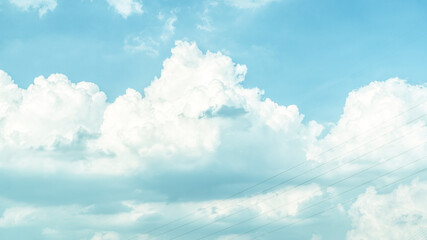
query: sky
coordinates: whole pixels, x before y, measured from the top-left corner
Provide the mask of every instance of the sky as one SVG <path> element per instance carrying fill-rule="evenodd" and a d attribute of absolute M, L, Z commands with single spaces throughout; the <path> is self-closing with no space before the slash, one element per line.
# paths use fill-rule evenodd
<path fill-rule="evenodd" d="M 201 239 L 223 240 L 282 239 L 310 240 L 427 239 L 427 141 L 427 54 L 427 4 L 423 1 L 205 0 L 196 1 L 137 0 L 0 0 L 0 239 L 126 240 Z"/>

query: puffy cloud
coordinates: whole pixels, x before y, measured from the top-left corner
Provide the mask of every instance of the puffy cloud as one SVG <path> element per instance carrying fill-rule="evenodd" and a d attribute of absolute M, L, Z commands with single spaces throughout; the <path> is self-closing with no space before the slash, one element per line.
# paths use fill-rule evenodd
<path fill-rule="evenodd" d="M 426 155 L 425 141 L 427 134 L 427 90 L 425 85 L 411 85 L 400 79 L 393 78 L 383 82 L 373 82 L 366 86 L 351 92 L 346 101 L 343 113 L 337 124 L 333 126 L 326 136 L 310 144 L 307 153 L 307 159 L 323 162 L 335 159 L 339 161 L 346 161 L 367 154 L 357 161 L 357 165 L 371 164 L 391 157 L 410 149 L 413 149 L 404 155 L 405 161 L 414 160 Z M 395 161 L 391 161 L 390 164 L 385 164 L 383 168 L 387 169 L 395 165 Z"/>
<path fill-rule="evenodd" d="M 214 152 L 221 143 L 221 134 L 229 131 L 233 131 L 234 127 L 246 121 L 250 128 L 256 129 L 265 126 L 284 135 L 288 134 L 293 136 L 304 127 L 301 123 L 303 116 L 299 114 L 296 106 L 280 106 L 269 99 L 261 100 L 262 92 L 258 89 L 246 89 L 240 84 L 244 79 L 246 72 L 246 67 L 232 62 L 230 58 L 219 53 L 208 52 L 204 55 L 194 43 L 182 42 L 177 42 L 176 47 L 172 49 L 172 56 L 164 61 L 161 77 L 155 79 L 144 91 L 144 97 L 138 92 L 131 89 L 127 90 L 126 94 L 117 98 L 105 111 L 103 123 L 101 127 L 101 136 L 97 144 L 106 150 L 115 152 L 132 151 L 142 157 L 176 154 L 183 154 L 193 156 L 199 156 L 203 153 Z"/>
<path fill-rule="evenodd" d="M 360 195 L 349 211 L 350 216 L 352 219 L 353 229 L 347 233 L 347 240 L 389 239 L 389 240 L 412 239 L 427 230 L 427 204 L 425 200 L 427 197 L 427 183 L 414 181 L 411 185 L 406 185 L 400 186 L 392 192 L 387 194 L 378 194 L 374 188 L 369 188 L 365 193 Z"/>
<path fill-rule="evenodd" d="M 5 72 L 0 73 L 0 101 L 0 136 L 2 161 L 0 163 L 1 168 L 24 168 L 42 171 L 64 171 L 78 173 L 102 173 L 115 174 L 138 170 L 159 160 L 167 162 L 166 168 L 180 167 L 196 167 L 207 163 L 226 164 L 234 164 L 235 169 L 245 167 L 252 169 L 248 161 L 265 166 L 284 166 L 302 156 L 304 147 L 320 133 L 321 126 L 313 122 L 306 125 L 301 123 L 303 118 L 296 106 L 280 106 L 269 98 L 263 99 L 261 90 L 245 88 L 241 85 L 246 73 L 246 66 L 233 63 L 232 59 L 220 53 L 201 52 L 195 43 L 191 43 L 178 41 L 172 51 L 172 56 L 164 61 L 162 73 L 144 90 L 144 94 L 130 88 L 110 104 L 106 104 L 106 97 L 95 84 L 86 82 L 72 83 L 62 74 L 53 74 L 47 78 L 39 77 L 26 89 L 19 89 Z M 241 154 L 236 155 L 232 150 L 240 149 Z M 269 157 L 268 161 L 262 160 L 266 153 Z"/>
<path fill-rule="evenodd" d="M 16 109 L 22 97 L 22 90 L 18 88 L 19 87 L 15 84 L 14 84 L 11 78 L 8 74 L 1 70 L 0 71 L 0 121 L 2 121 L 8 114 Z"/>
<path fill-rule="evenodd" d="M 143 12 L 142 8 L 142 4 L 140 1 L 136 0 L 107 0 L 108 4 L 116 10 L 123 18 L 127 18 L 129 16 L 133 14 L 142 14 Z"/>
<path fill-rule="evenodd" d="M 11 169 L 31 169 L 31 171 L 63 171 L 77 173 L 99 173 L 116 174 L 139 170 L 147 165 L 159 160 L 167 161 L 167 168 L 180 167 L 196 167 L 207 163 L 234 164 L 236 168 L 245 164 L 250 170 L 247 146 L 254 152 L 250 158 L 260 158 L 253 163 L 261 163 L 260 159 L 268 153 L 271 159 L 262 163 L 267 168 L 269 160 L 275 167 L 286 165 L 297 156 L 301 156 L 307 141 L 312 140 L 320 133 L 321 126 L 313 122 L 307 125 L 301 124 L 303 117 L 296 106 L 281 106 L 269 99 L 262 99 L 262 91 L 256 88 L 248 89 L 241 85 L 246 73 L 246 67 L 235 63 L 228 57 L 220 53 L 201 52 L 195 43 L 182 42 L 178 41 L 172 51 L 172 56 L 165 60 L 161 76 L 157 78 L 145 89 L 143 94 L 135 90 L 129 89 L 110 104 L 106 104 L 106 97 L 95 84 L 86 82 L 71 83 L 65 75 L 53 74 L 47 78 L 39 77 L 26 89 L 18 88 L 5 72 L 0 73 L 0 143 L 1 167 Z M 231 149 L 239 149 L 243 154 L 236 155 Z M 278 149 L 272 153 L 269 149 Z M 301 151 L 290 151 L 297 148 Z M 284 159 L 283 152 L 287 153 Z"/>
<path fill-rule="evenodd" d="M 49 11 L 53 11 L 56 7 L 57 5 L 57 1 L 55 0 L 9 0 L 11 3 L 15 5 L 21 9 L 25 11 L 29 11 L 27 10 L 32 9 L 38 10 L 39 14 L 40 18 L 41 17 Z"/>
<path fill-rule="evenodd" d="M 141 93 L 130 88 L 110 104 L 106 104 L 106 97 L 95 84 L 86 82 L 72 83 L 64 75 L 54 74 L 47 78 L 39 77 L 26 89 L 18 88 L 6 73 L 0 71 L 0 117 L 1 167 L 37 169 L 38 164 L 43 163 L 43 168 L 79 173 L 101 173 L 116 174 L 139 170 L 157 162 L 164 168 L 188 167 L 193 168 L 207 164 L 241 172 L 277 168 L 283 168 L 292 164 L 295 159 L 302 159 L 308 147 L 307 156 L 308 160 L 325 161 L 337 156 L 356 157 L 396 138 L 411 134 L 410 140 L 398 141 L 378 150 L 357 163 L 367 164 L 378 159 L 384 159 L 421 143 L 427 135 L 424 118 L 419 117 L 427 112 L 426 105 L 418 104 L 426 101 L 427 94 L 425 86 L 411 85 L 402 80 L 392 79 L 382 82 L 375 82 L 350 93 L 340 120 L 323 139 L 316 139 L 323 127 L 314 122 L 302 123 L 303 117 L 296 106 L 282 106 L 267 98 L 263 99 L 263 92 L 256 88 L 246 88 L 241 85 L 246 73 L 246 66 L 237 64 L 221 53 L 201 52 L 195 43 L 178 41 L 172 51 L 171 57 L 165 60 L 161 74 Z M 342 146 L 319 157 L 319 153 L 348 139 L 353 139 Z M 359 148 L 350 155 L 349 151 L 372 138 L 378 138 L 372 143 Z M 425 149 L 420 147 L 409 154 L 413 158 L 422 156 Z M 417 104 L 417 106 L 397 117 L 392 117 Z M 75 152 L 69 154 L 63 149 L 71 149 Z M 377 125 L 374 133 L 369 132 Z M 382 133 L 396 129 L 388 134 Z M 366 137 L 357 137 L 366 133 Z"/>
<path fill-rule="evenodd" d="M 225 0 L 226 3 L 234 7 L 244 9 L 253 9 L 261 7 L 271 3 L 274 2 L 281 1 L 279 0 Z"/>
<path fill-rule="evenodd" d="M 65 75 L 58 74 L 54 74 L 47 78 L 39 77 L 34 80 L 34 84 L 30 85 L 27 89 L 18 89 L 11 81 L 9 77 L 2 72 L 1 81 L 1 91 L 5 93 L 1 98 L 5 97 L 8 99 L 0 99 L 0 104 L 3 114 L 0 115 L 0 125 L 1 133 L 0 140 L 3 146 L 7 146 L 25 148 L 38 148 L 53 149 L 59 146 L 69 144 L 79 140 L 84 135 L 92 135 L 97 133 L 101 124 L 103 111 L 106 105 L 106 97 L 104 93 L 99 91 L 98 87 L 94 83 L 82 82 L 75 84 L 70 82 Z"/>

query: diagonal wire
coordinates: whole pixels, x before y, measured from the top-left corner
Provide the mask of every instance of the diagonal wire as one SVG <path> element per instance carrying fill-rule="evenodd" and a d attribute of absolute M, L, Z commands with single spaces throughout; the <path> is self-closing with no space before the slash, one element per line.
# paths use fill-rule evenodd
<path fill-rule="evenodd" d="M 280 231 L 288 227 L 304 221 L 306 220 L 322 214 L 326 212 L 336 208 L 337 206 L 338 205 L 333 205 L 335 206 L 326 209 L 320 212 L 318 212 L 314 214 L 304 218 L 292 223 L 288 224 L 285 225 L 273 230 L 267 232 L 255 237 L 255 239 L 259 239 L 261 237 L 275 232 Z M 387 184 L 382 187 L 381 187 L 376 190 L 381 190 L 386 188 L 397 183 L 405 180 L 411 177 L 423 172 L 427 170 L 427 168 L 424 168 L 420 170 L 405 177 L 399 179 L 391 183 Z M 355 197 L 350 199 L 349 200 L 344 202 L 343 205 L 351 202 L 357 199 L 359 197 Z"/>
<path fill-rule="evenodd" d="M 284 174 L 303 165 L 307 163 L 307 161 L 304 161 L 280 172 L 259 182 L 244 189 L 225 198 L 226 199 L 233 198 L 247 191 L 263 184 Z M 197 209 L 196 211 L 190 213 L 184 216 L 152 229 L 145 234 L 148 234 L 168 226 L 174 223 L 187 219 L 196 213 L 197 213 Z M 394 116 L 379 124 L 372 128 L 372 130 L 376 130 L 380 126 L 384 126 L 383 124 L 400 116 L 416 108 L 425 103 L 426 102 L 421 102 L 417 104 Z M 360 136 L 353 136 L 345 141 L 316 155 L 320 156 L 337 148 L 353 140 Z M 182 227 L 179 226 L 162 233 L 161 234 L 167 233 Z M 182 226 L 189 225 L 185 224 Z M 207 209 L 208 207 L 204 207 Z"/>
<path fill-rule="evenodd" d="M 300 209 L 299 212 L 302 212 L 309 209 L 336 198 L 363 186 L 393 173 L 401 169 L 411 165 L 427 158 L 427 156 L 424 156 L 413 161 L 409 163 L 406 163 L 391 171 L 389 171 L 370 180 L 364 182 L 356 186 L 346 190 L 334 196 L 328 198 Z M 380 165 L 380 164 L 375 164 L 375 165 L 365 169 L 359 172 L 336 182 L 327 186 L 327 187 L 331 187 L 352 177 Z M 264 228 L 277 222 L 283 219 L 281 218 L 259 226 L 241 234 L 247 234 L 258 230 Z M 379 163 L 384 163 L 399 156 L 412 150 L 411 149 L 392 157 L 387 160 Z M 244 221 L 246 222 L 241 222 L 237 223 L 231 226 L 226 229 L 245 223 L 250 221 Z M 271 212 L 275 210 L 282 208 L 278 207 L 270 210 L 264 213 Z M 249 220 L 255 219 L 259 217 L 259 215 Z M 229 239 L 231 240 L 236 238 L 234 237 Z M 215 234 L 219 232 L 218 230 Z M 198 239 L 203 239 L 202 237 Z M 215 235 L 213 234 L 208 236 Z"/>
<path fill-rule="evenodd" d="M 426 156 L 409 163 L 410 164 L 406 163 L 400 167 L 392 171 L 387 172 L 387 173 L 373 179 L 374 180 L 367 181 L 357 186 L 345 191 L 334 197 L 319 202 L 310 206 L 299 210 L 301 211 L 316 206 L 323 202 L 327 201 L 331 199 L 339 196 L 343 194 L 351 191 L 368 183 L 390 174 L 405 167 L 415 163 L 426 158 Z M 398 154 L 384 161 L 369 167 L 349 176 L 344 178 L 329 185 L 326 187 L 331 187 L 336 185 L 355 176 L 360 174 L 391 160 L 396 158 L 409 152 L 412 150 L 425 144 L 425 143 L 422 144 L 405 151 Z M 261 216 L 259 214 L 251 218 L 234 224 L 228 227 L 214 232 L 197 239 L 198 240 L 204 239 L 208 237 L 224 231 L 236 226 L 243 224 L 256 219 Z M 269 225 L 275 222 L 275 221 L 267 224 L 262 225 L 255 229 L 259 229 Z M 268 213 L 276 210 L 282 207 L 276 207 L 278 208 L 273 208 L 268 211 L 262 213 Z M 298 202 L 298 198 L 296 201 L 292 201 L 291 203 Z M 245 234 L 252 231 L 250 231 L 243 233 Z M 233 237 L 229 240 L 234 239 Z M 318 192 L 320 191 L 315 191 Z"/>
<path fill-rule="evenodd" d="M 295 186 L 286 190 L 290 190 L 301 186 L 316 179 L 329 173 L 343 166 L 353 162 L 379 149 L 384 146 L 385 146 L 402 138 L 418 129 L 415 128 L 403 135 L 378 147 L 353 159 L 350 161 L 346 162 L 331 169 L 307 180 L 302 183 Z M 219 218 L 212 222 L 205 224 L 194 229 L 190 230 L 170 239 L 176 239 L 198 230 L 199 230 L 229 217 L 236 215 L 246 210 L 248 208 L 244 208 L 240 210 L 226 216 Z M 305 174 L 307 172 L 303 172 L 302 174 L 297 175 L 297 176 L 287 180 L 274 185 L 263 191 L 264 192 L 271 190 L 277 187 L 286 183 L 295 178 Z M 194 222 L 199 219 L 194 220 L 178 227 L 174 229 L 176 229 Z M 324 165 L 322 164 L 309 170 L 310 171 Z M 426 114 L 420 117 L 412 120 L 406 124 L 412 122 L 420 118 Z M 356 149 L 366 144 L 365 143 L 356 148 Z M 256 202 L 250 206 L 257 204 Z M 373 142 L 372 141 L 366 143 Z M 388 134 L 389 132 L 385 133 Z M 372 139 L 375 140 L 376 138 Z M 324 162 L 327 163 L 329 162 Z"/>

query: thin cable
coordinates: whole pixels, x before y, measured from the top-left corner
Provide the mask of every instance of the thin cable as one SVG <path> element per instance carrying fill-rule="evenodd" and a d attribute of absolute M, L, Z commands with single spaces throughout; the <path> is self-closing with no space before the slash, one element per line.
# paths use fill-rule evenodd
<path fill-rule="evenodd" d="M 370 180 L 364 182 L 356 186 L 346 190 L 338 194 L 328 198 L 324 199 L 321 201 L 307 206 L 303 208 L 299 209 L 299 213 L 303 212 L 320 204 L 331 200 L 339 197 L 345 194 L 363 186 L 393 173 L 404 168 L 427 158 L 427 156 L 422 157 L 416 160 L 409 163 L 406 163 L 391 171 L 389 171 Z M 247 234 L 265 227 L 275 223 L 283 219 L 284 218 L 280 218 L 278 219 L 262 225 L 250 230 L 243 233 L 241 234 Z M 347 177 L 327 186 L 328 187 L 334 186 L 335 185 L 350 178 L 351 177 Z M 374 167 L 370 167 L 370 168 L 362 170 L 362 171 L 357 173 L 357 174 L 352 175 L 354 176 L 373 168 Z M 228 229 L 235 226 L 248 222 L 249 221 L 244 221 L 246 222 L 238 223 L 237 223 L 233 225 L 226 229 Z M 282 207 L 277 207 L 263 213 L 267 213 L 281 208 Z M 251 220 L 255 219 L 255 218 L 259 217 L 259 215 L 257 216 L 252 218 Z M 234 237 L 229 240 L 235 239 Z M 408 152 L 409 151 L 405 151 L 404 153 Z M 393 159 L 396 157 L 398 156 L 394 156 Z M 199 238 L 202 239 L 204 238 Z"/>
<path fill-rule="evenodd" d="M 280 231 L 292 225 L 299 223 L 316 216 L 320 215 L 337 207 L 335 204 L 334 206 L 326 209 L 322 211 L 304 218 L 292 223 L 285 225 L 271 231 L 269 231 L 260 235 L 255 237 L 255 239 L 259 239 L 258 238 L 275 232 Z M 403 178 L 397 180 L 382 187 L 377 189 L 377 190 L 381 190 L 386 188 L 397 183 L 407 179 L 415 175 L 423 172 L 427 170 L 427 168 L 424 168 Z M 354 197 L 343 203 L 344 204 L 346 204 L 353 201 L 357 199 L 359 197 Z"/>
<path fill-rule="evenodd" d="M 224 199 L 229 199 L 239 195 L 240 194 L 245 192 L 271 180 L 303 165 L 307 163 L 307 161 L 304 161 L 276 174 L 261 181 L 242 190 L 227 197 Z M 186 219 L 198 212 L 194 211 L 182 217 L 169 222 L 165 224 L 159 226 L 145 233 L 145 234 L 149 234 L 159 229 L 163 228 L 179 221 L 185 220 Z M 375 130 L 379 126 L 383 127 L 384 125 L 383 124 L 396 118 L 416 108 L 425 103 L 426 102 L 421 102 L 417 104 L 396 115 L 377 125 L 370 130 Z M 331 151 L 336 148 L 343 145 L 348 142 L 360 136 L 354 136 L 339 144 L 324 151 L 317 155 L 315 156 L 320 156 L 326 153 Z M 164 234 L 172 231 L 177 229 L 179 228 L 175 228 L 168 231 L 162 233 L 160 234 Z M 204 208 L 209 208 L 209 206 Z"/>
<path fill-rule="evenodd" d="M 420 161 L 426 158 L 427 156 L 423 157 L 409 163 L 406 163 L 395 169 L 386 173 L 375 178 L 358 185 L 337 195 L 300 209 L 299 212 L 306 210 L 318 205 L 323 202 L 328 201 L 360 187 L 390 174 L 410 165 Z M 216 235 L 216 234 L 227 230 L 234 227 L 253 220 L 261 216 L 259 214 L 251 218 L 234 224 L 228 227 L 214 232 L 197 239 L 198 240 L 204 239 L 210 236 Z M 367 171 L 372 168 L 377 166 L 381 164 L 376 164 L 372 166 L 338 181 L 334 182 L 326 187 L 331 187 L 336 185 L 355 176 Z M 402 155 L 411 151 L 412 150 L 425 144 L 424 142 L 423 144 L 405 151 L 398 154 L 380 163 L 382 164 L 398 157 Z M 253 231 L 277 222 L 277 220 L 271 222 L 244 233 L 242 234 L 246 234 Z M 263 212 L 265 214 L 274 211 L 283 207 L 284 206 L 273 208 L 267 211 Z M 293 203 L 298 202 L 298 198 L 296 201 L 293 201 L 287 204 L 288 205 Z M 233 237 L 229 240 L 234 239 Z M 318 192 L 320 191 L 315 191 Z"/>
<path fill-rule="evenodd" d="M 264 192 L 269 191 L 275 188 L 291 181 L 312 171 L 330 163 L 331 162 L 344 156 L 350 153 L 367 144 L 372 142 L 378 138 L 378 137 L 386 135 L 396 130 L 393 129 L 381 135 L 374 138 L 369 141 L 364 143 L 341 155 L 333 158 L 320 164 L 293 177 L 277 184 L 260 192 Z M 160 235 L 166 234 L 195 222 L 199 221 L 203 217 L 200 217 L 188 222 L 177 226 L 173 228 L 163 232 Z M 410 121 L 405 123 L 398 127 L 404 126 L 424 117 L 427 113 L 422 115 Z M 233 216 L 241 212 L 236 212 L 234 213 L 229 215 L 222 218 L 216 220 L 215 222 L 231 216 Z M 379 147 L 380 148 L 394 141 L 390 142 L 385 144 Z M 356 160 L 359 158 L 364 156 L 363 154 L 356 159 L 353 160 Z M 374 149 L 373 151 L 367 153 L 366 155 L 378 149 Z M 239 202 L 238 203 L 242 202 L 245 200 L 244 199 Z M 410 133 L 415 130 L 414 128 Z M 407 134 L 404 135 L 400 137 L 403 137 Z M 315 179 L 311 179 L 309 180 L 313 180 Z M 396 139 L 397 140 L 401 138 Z"/>
<path fill-rule="evenodd" d="M 353 162 L 383 147 L 404 137 L 410 133 L 414 132 L 417 128 L 412 129 L 412 130 L 405 134 L 374 149 L 355 158 L 350 161 L 346 162 L 331 169 L 307 180 L 302 183 L 292 187 L 292 188 L 286 190 L 291 190 L 299 187 L 303 185 L 327 174 L 343 166 Z M 219 221 L 238 214 L 242 212 L 248 208 L 249 207 L 247 207 L 228 215 L 221 218 L 219 218 L 212 222 L 208 223 L 189 231 L 188 231 L 170 239 L 176 239 L 198 230 L 202 229 Z M 289 179 L 287 180 L 279 183 L 267 189 L 267 191 L 268 191 L 277 187 L 289 181 Z M 199 219 L 196 219 L 186 224 L 184 224 L 176 228 L 174 229 L 176 229 L 189 224 L 198 220 Z M 257 204 L 259 201 L 256 202 L 250 205 L 251 206 Z M 319 166 L 316 167 L 309 170 L 310 171 L 319 167 Z M 297 177 L 302 175 L 306 173 L 305 172 L 302 174 L 297 175 Z M 416 120 L 418 119 L 416 119 L 409 121 L 411 122 Z M 271 199 L 272 197 L 268 198 L 263 200 Z M 362 145 L 360 146 L 362 146 L 366 144 L 366 143 Z M 296 178 L 295 176 L 294 178 L 290 178 L 292 179 Z M 266 190 L 262 191 L 265 192 Z"/>

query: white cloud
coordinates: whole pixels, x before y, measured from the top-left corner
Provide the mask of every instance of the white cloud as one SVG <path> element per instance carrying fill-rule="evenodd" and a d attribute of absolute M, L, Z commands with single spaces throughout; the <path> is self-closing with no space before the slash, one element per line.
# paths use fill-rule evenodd
<path fill-rule="evenodd" d="M 36 208 L 30 207 L 11 207 L 13 208 L 8 208 L 4 210 L 2 217 L 0 219 L 0 228 L 8 227 L 12 227 L 24 225 L 28 223 L 31 219 L 37 212 Z"/>
<path fill-rule="evenodd" d="M 38 10 L 40 18 L 44 15 L 49 11 L 53 11 L 56 7 L 57 5 L 57 1 L 55 0 L 9 0 L 11 3 L 15 5 L 21 9 L 25 11 L 29 11 L 27 10 L 32 9 Z"/>
<path fill-rule="evenodd" d="M 360 195 L 349 211 L 352 220 L 353 228 L 347 235 L 348 240 L 386 239 L 390 240 L 413 239 L 413 236 L 417 235 L 421 232 L 427 231 L 427 200 L 427 183 L 414 181 L 411 185 L 401 186 L 389 194 L 378 194 L 374 188 L 369 188 L 365 193 Z"/>
<path fill-rule="evenodd" d="M 307 159 L 318 161 L 330 161 L 334 158 L 338 161 L 346 161 L 370 152 L 357 161 L 357 165 L 371 164 L 389 158 L 414 147 L 419 146 L 404 155 L 405 161 L 414 160 L 427 154 L 425 147 L 420 146 L 427 139 L 427 118 L 423 115 L 427 114 L 427 88 L 422 85 L 411 85 L 400 79 L 395 78 L 382 82 L 374 82 L 350 93 L 346 101 L 343 114 L 338 122 L 325 137 L 311 144 L 307 153 Z M 389 169 L 396 165 L 396 161 L 390 161 L 390 164 L 384 164 L 383 168 Z"/>
<path fill-rule="evenodd" d="M 229 131 L 233 124 L 241 125 L 237 121 L 247 121 L 255 129 L 264 126 L 281 133 L 293 135 L 304 127 L 301 123 L 302 118 L 296 106 L 280 106 L 269 99 L 261 100 L 262 92 L 258 89 L 247 89 L 240 85 L 246 73 L 246 67 L 232 62 L 230 58 L 219 53 L 208 52 L 204 55 L 194 43 L 178 42 L 176 47 L 172 49 L 172 56 L 164 62 L 164 66 L 160 78 L 156 78 L 144 91 L 144 98 L 139 92 L 129 89 L 125 95 L 119 97 L 109 106 L 105 112 L 99 141 L 99 145 L 107 151 L 121 152 L 126 151 L 131 151 L 143 158 L 159 154 L 166 156 L 173 154 L 182 154 L 194 156 L 199 156 L 203 153 L 211 153 L 215 151 L 221 142 L 221 133 Z M 221 115 L 226 111 L 238 113 L 242 117 L 232 118 Z"/>
<path fill-rule="evenodd" d="M 107 0 L 108 4 L 112 7 L 124 18 L 126 18 L 133 14 L 142 14 L 143 12 L 142 8 L 142 4 L 140 1 L 136 0 Z"/>
<path fill-rule="evenodd" d="M 254 9 L 270 4 L 270 3 L 279 1 L 281 0 L 225 0 L 225 3 L 234 7 L 244 9 Z"/>
<path fill-rule="evenodd" d="M 393 79 L 383 82 L 375 82 L 349 94 L 342 118 L 325 138 L 315 140 L 323 127 L 315 122 L 302 124 L 303 117 L 296 106 L 282 106 L 267 98 L 263 99 L 263 92 L 256 88 L 246 88 L 241 85 L 246 73 L 246 66 L 237 64 L 221 53 L 203 52 L 193 43 L 178 41 L 172 51 L 171 57 L 165 60 L 160 77 L 155 79 L 142 93 L 129 89 L 110 104 L 106 103 L 106 97 L 94 83 L 71 83 L 64 75 L 54 74 L 48 78 L 38 77 L 28 89 L 19 89 L 5 72 L 0 72 L 0 164 L 1 168 L 48 172 L 60 171 L 90 174 L 98 173 L 111 174 L 122 174 L 141 171 L 153 166 L 170 169 L 193 168 L 214 164 L 230 171 L 246 172 L 261 171 L 293 165 L 296 159 L 301 159 L 308 147 L 307 158 L 311 160 L 323 161 L 344 153 L 350 158 L 366 152 L 390 140 L 412 131 L 411 139 L 391 145 L 357 163 L 363 164 L 386 158 L 422 142 L 427 136 L 425 120 L 420 119 L 410 124 L 405 123 L 427 112 L 426 106 L 419 106 L 395 119 L 390 117 L 416 104 L 427 100 L 426 87 L 410 85 L 401 80 Z M 364 132 L 386 120 L 390 120 L 390 126 L 384 126 L 383 132 L 398 127 L 400 128 L 351 154 L 346 153 L 361 143 L 378 135 L 370 134 L 366 138 L 355 138 L 344 146 L 317 158 L 318 153 Z M 411 152 L 408 157 L 416 158 L 423 155 L 423 147 Z"/>
<path fill-rule="evenodd" d="M 0 71 L 0 121 L 1 121 L 12 112 L 16 110 L 18 105 L 21 100 L 22 96 L 22 90 L 18 88 L 19 87 L 15 84 L 14 84 L 11 78 L 8 74 L 1 70 Z"/>
<path fill-rule="evenodd" d="M 0 142 L 2 143 L 0 168 L 47 172 L 63 171 L 77 173 L 101 173 L 116 174 L 132 171 L 139 171 L 148 164 L 154 163 L 160 160 L 168 163 L 164 167 L 196 167 L 209 162 L 227 163 L 230 156 L 229 147 L 250 147 L 254 157 L 262 155 L 271 149 L 276 149 L 269 161 L 263 161 L 264 167 L 269 162 L 277 167 L 285 165 L 301 152 L 307 139 L 314 139 L 321 127 L 313 122 L 306 126 L 301 123 L 303 117 L 296 106 L 281 106 L 268 99 L 262 100 L 262 91 L 256 88 L 250 89 L 244 88 L 241 84 L 246 73 L 246 67 L 232 62 L 231 58 L 219 53 L 202 53 L 194 43 L 177 42 L 171 57 L 166 60 L 160 77 L 155 79 L 144 91 L 144 95 L 131 89 L 110 104 L 106 104 L 106 97 L 95 84 L 86 82 L 72 83 L 64 75 L 54 74 L 47 78 L 39 77 L 26 89 L 19 89 L 5 72 L 1 72 L 0 93 Z M 234 165 L 245 164 L 248 160 L 244 153 L 240 157 L 233 154 Z M 283 153 L 292 149 L 301 149 L 287 154 L 283 157 Z M 221 151 L 217 151 L 221 145 Z"/>
<path fill-rule="evenodd" d="M 254 195 L 254 196 L 224 200 L 209 201 L 199 204 L 199 206 L 193 209 L 200 209 L 196 215 L 202 219 L 212 219 L 212 220 L 228 216 L 233 213 L 245 209 L 257 217 L 258 220 L 266 221 L 279 220 L 285 222 L 296 216 L 301 205 L 314 198 L 323 194 L 319 186 L 313 184 L 305 186 L 294 188 L 292 186 L 268 193 Z M 231 218 L 224 221 L 235 221 Z"/>
<path fill-rule="evenodd" d="M 94 83 L 82 82 L 75 84 L 70 82 L 65 75 L 53 74 L 49 78 L 39 77 L 34 80 L 34 84 L 30 85 L 27 89 L 19 89 L 13 84 L 5 73 L 2 72 L 2 81 L 1 92 L 4 92 L 8 99 L 0 99 L 0 120 L 0 125 L 1 133 L 0 140 L 3 146 L 8 146 L 24 148 L 40 148 L 53 149 L 60 145 L 69 144 L 79 140 L 82 135 L 92 135 L 97 133 L 101 124 L 103 111 L 106 105 L 106 97 L 104 93 L 99 91 L 98 87 Z"/>

